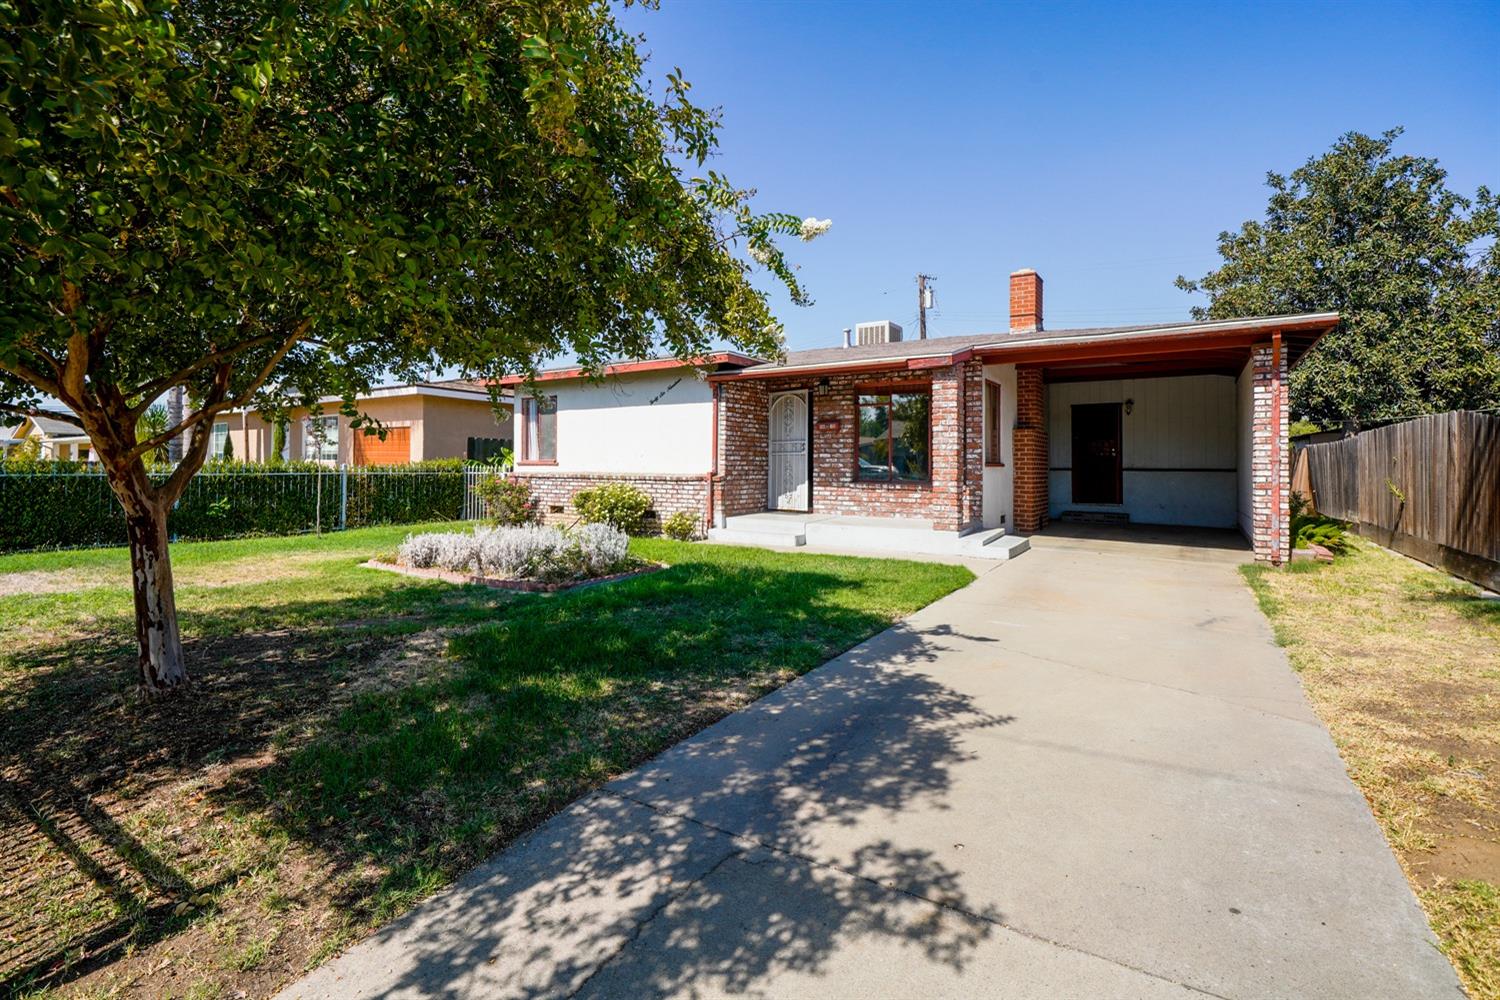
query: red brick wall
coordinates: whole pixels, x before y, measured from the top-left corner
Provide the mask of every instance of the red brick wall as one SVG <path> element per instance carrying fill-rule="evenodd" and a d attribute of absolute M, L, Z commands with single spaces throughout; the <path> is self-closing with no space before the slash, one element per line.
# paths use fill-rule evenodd
<path fill-rule="evenodd" d="M 1279 367 L 1273 365 L 1273 347 L 1268 344 L 1252 347 L 1252 450 L 1251 473 L 1252 503 L 1252 544 L 1256 561 L 1281 563 L 1290 558 L 1289 504 L 1290 490 L 1289 418 L 1286 357 L 1283 349 Z"/>
<path fill-rule="evenodd" d="M 1018 333 L 1029 333 L 1043 329 L 1043 283 L 1039 274 L 1028 269 L 1013 272 L 1010 277 L 1010 331 Z"/>
<path fill-rule="evenodd" d="M 539 502 L 543 519 L 549 522 L 568 523 L 578 516 L 572 504 L 572 496 L 580 490 L 609 482 L 624 482 L 635 486 L 651 497 L 653 506 L 646 521 L 648 530 L 659 530 L 661 522 L 676 512 L 686 510 L 702 519 L 706 518 L 707 498 L 707 477 L 702 475 L 636 475 L 621 473 L 580 473 L 552 474 L 530 470 L 523 466 L 517 470 L 517 475 L 524 479 Z"/>
<path fill-rule="evenodd" d="M 725 382 L 719 386 L 718 473 L 714 485 L 714 508 L 716 518 L 757 512 L 766 509 L 768 492 L 768 394 L 765 382 Z"/>
<path fill-rule="evenodd" d="M 1045 409 L 1045 388 L 1040 370 L 1017 368 L 1017 420 L 1014 432 L 1013 448 L 1015 465 L 1013 506 L 1016 531 L 1027 533 L 1042 530 L 1048 523 L 1049 502 L 1047 481 L 1049 456 Z"/>
<path fill-rule="evenodd" d="M 715 484 L 715 505 L 726 517 L 765 509 L 767 486 L 767 406 L 772 392 L 809 389 L 813 420 L 811 504 L 814 513 L 871 516 L 894 516 L 932 520 L 936 530 L 963 530 L 980 525 L 982 477 L 982 367 L 977 361 L 930 371 L 828 376 L 828 385 L 822 388 L 819 377 L 797 377 L 761 382 L 725 382 L 720 389 L 720 475 Z M 856 479 L 857 386 L 930 386 L 932 394 L 931 436 L 931 481 L 927 483 L 866 482 Z"/>

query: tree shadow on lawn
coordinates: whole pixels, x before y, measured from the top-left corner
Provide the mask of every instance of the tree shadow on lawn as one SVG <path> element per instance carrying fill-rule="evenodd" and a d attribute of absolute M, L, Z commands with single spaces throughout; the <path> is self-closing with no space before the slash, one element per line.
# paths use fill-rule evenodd
<path fill-rule="evenodd" d="M 670 749 L 559 814 L 440 896 L 379 932 L 341 967 L 327 967 L 303 992 L 310 997 L 337 991 L 336 977 L 358 975 L 371 995 L 620 996 L 774 994 L 787 980 L 836 974 L 860 979 L 872 994 L 893 987 L 881 974 L 893 949 L 918 958 L 903 969 L 914 991 L 964 971 L 1004 917 L 991 903 L 968 898 L 959 871 L 929 845 L 913 846 L 888 835 L 893 819 L 910 810 L 945 811 L 955 768 L 973 758 L 970 734 L 1014 721 L 987 713 L 918 668 L 967 640 L 942 627 L 920 630 L 903 625 Z M 587 656 L 590 648 L 550 649 L 523 640 L 513 654 L 483 641 L 495 628 L 457 640 L 478 663 L 480 686 L 531 656 L 555 664 Z M 553 761 L 531 757 L 493 761 L 545 783 L 557 769 Z M 849 940 L 870 949 L 869 968 L 849 968 L 839 950 Z M 630 636 L 634 628 L 611 608 L 600 608 L 599 622 Z M 455 761 L 470 762 L 462 740 L 445 746 Z M 380 808 L 401 808 L 400 791 Z M 711 653 L 722 652 L 717 635 L 706 642 Z"/>
<path fill-rule="evenodd" d="M 235 612 L 186 616 L 191 633 L 213 636 L 188 642 L 197 682 L 189 697 L 146 702 L 126 695 L 133 656 L 73 648 L 43 651 L 0 697 L 0 724 L 9 735 L 0 770 L 27 803 L 51 795 L 124 817 L 188 780 L 201 781 L 204 810 L 252 815 L 266 829 L 291 836 L 325 865 L 323 886 L 337 886 L 356 926 L 386 919 L 610 777 L 889 624 L 890 613 L 861 604 L 861 576 L 689 562 L 647 577 L 565 595 L 517 598 L 482 589 L 415 584 L 368 596 L 291 604 L 284 617 L 325 625 L 268 634 L 235 634 Z M 115 927 L 87 928 L 87 937 L 114 941 L 76 962 L 76 937 L 34 954 L 6 956 L 0 975 L 9 981 L 67 982 L 179 927 L 159 906 L 116 907 Z M 201 844 L 177 842 L 155 857 L 99 839 L 103 867 L 132 875 L 143 904 L 222 885 L 244 873 L 204 855 Z M 459 660 L 389 680 L 367 676 L 395 633 L 488 621 L 453 642 Z M 142 868 L 172 870 L 181 886 L 153 888 Z M 195 866 L 177 866 L 171 852 L 199 855 Z M 926 603 L 953 586 L 934 577 Z"/>
<path fill-rule="evenodd" d="M 395 587 L 375 594 L 282 606 L 282 617 L 324 625 L 242 632 L 278 619 L 277 610 L 184 612 L 185 648 L 195 680 L 185 696 L 145 701 L 134 692 L 135 666 L 130 621 L 100 621 L 100 638 L 14 654 L 0 684 L 0 804 L 7 815 L 7 836 L 0 840 L 0 869 L 9 872 L 0 897 L 0 989 L 68 981 L 185 928 L 194 917 L 175 912 L 182 901 L 216 892 L 246 872 L 213 851 L 223 832 L 205 807 L 203 827 L 153 848 L 140 835 L 164 815 L 178 824 L 176 793 L 186 781 L 225 778 L 238 763 L 274 752 L 278 744 L 325 723 L 360 687 L 383 679 L 361 677 L 401 633 L 474 622 L 502 614 L 510 598 L 489 590 L 433 584 Z M 93 911 L 64 922 L 54 911 L 71 899 L 70 911 Z"/>

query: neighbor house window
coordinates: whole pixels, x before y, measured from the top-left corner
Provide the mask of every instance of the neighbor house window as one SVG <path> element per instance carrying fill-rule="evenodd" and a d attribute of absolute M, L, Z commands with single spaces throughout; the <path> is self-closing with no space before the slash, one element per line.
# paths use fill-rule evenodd
<path fill-rule="evenodd" d="M 521 400 L 522 414 L 521 454 L 519 460 L 523 462 L 555 462 L 557 442 L 557 396 L 525 397 Z"/>
<path fill-rule="evenodd" d="M 858 479 L 876 481 L 925 481 L 930 479 L 930 427 L 931 397 L 929 391 L 875 392 L 859 393 L 859 430 L 857 473 Z"/>
<path fill-rule="evenodd" d="M 995 466 L 1003 466 L 1001 403 L 1001 386 L 997 383 L 985 381 L 985 464 Z"/>
<path fill-rule="evenodd" d="M 304 423 L 303 453 L 305 460 L 337 463 L 339 453 L 338 442 L 339 429 L 337 415 L 308 418 Z"/>
<path fill-rule="evenodd" d="M 215 422 L 212 428 L 209 454 L 211 458 L 219 458 L 223 456 L 229 432 L 229 422 Z"/>

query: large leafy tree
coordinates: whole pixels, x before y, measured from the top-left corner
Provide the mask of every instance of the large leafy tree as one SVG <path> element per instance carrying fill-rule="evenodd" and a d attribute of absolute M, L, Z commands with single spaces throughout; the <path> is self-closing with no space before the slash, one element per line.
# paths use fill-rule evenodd
<path fill-rule="evenodd" d="M 680 74 L 668 74 L 660 98 L 646 86 L 634 40 L 616 26 L 607 3 L 576 0 L 303 0 L 0 0 L 0 411 L 32 413 L 48 395 L 65 403 L 88 436 L 125 513 L 131 550 L 142 685 L 156 692 L 186 681 L 173 596 L 165 516 L 206 457 L 214 415 L 241 405 L 276 411 L 332 393 L 348 401 L 383 374 L 416 379 L 440 363 L 480 376 L 533 367 L 541 357 L 571 351 L 587 364 L 664 349 L 689 357 L 724 339 L 761 354 L 779 351 L 779 330 L 737 247 L 805 299 L 773 236 L 804 231 L 794 216 L 752 214 L 747 197 L 713 173 L 690 177 L 714 148 L 717 118 L 692 104 Z M 136 432 L 156 399 L 181 386 L 191 403 L 179 421 L 145 436 Z M 166 476 L 148 474 L 147 456 L 185 435 L 183 460 Z"/>
<path fill-rule="evenodd" d="M 1395 153 L 1399 128 L 1376 138 L 1352 132 L 1287 176 L 1270 172 L 1266 181 L 1272 192 L 1264 219 L 1220 235 L 1218 249 L 1224 264 L 1198 280 L 1176 279 L 1180 289 L 1208 294 L 1209 305 L 1192 310 L 1200 320 L 1333 309 L 1342 314 L 1340 327 L 1326 336 L 1291 375 L 1291 401 L 1295 413 L 1329 427 L 1426 412 L 1500 404 L 1500 206 L 1492 193 L 1482 186 L 1471 200 L 1447 188 L 1446 174 L 1435 159 Z"/>

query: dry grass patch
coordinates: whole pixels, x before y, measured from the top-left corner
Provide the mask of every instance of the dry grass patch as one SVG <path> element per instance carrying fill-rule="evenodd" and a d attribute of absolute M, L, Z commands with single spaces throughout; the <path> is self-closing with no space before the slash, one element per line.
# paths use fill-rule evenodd
<path fill-rule="evenodd" d="M 1444 947 L 1473 997 L 1500 998 L 1500 815 L 1500 602 L 1453 578 L 1362 541 L 1333 566 L 1298 564 L 1282 571 L 1247 566 L 1245 573 L 1300 677 L 1314 707 L 1330 729 L 1352 777 L 1364 793 L 1419 896 Z"/>

